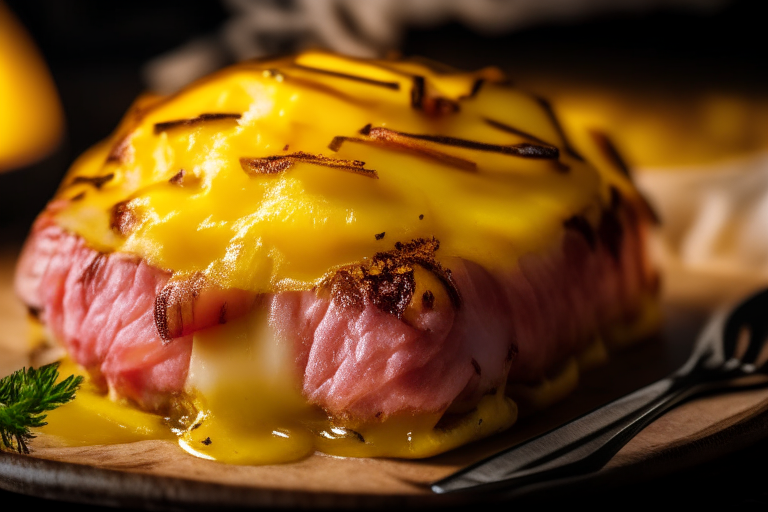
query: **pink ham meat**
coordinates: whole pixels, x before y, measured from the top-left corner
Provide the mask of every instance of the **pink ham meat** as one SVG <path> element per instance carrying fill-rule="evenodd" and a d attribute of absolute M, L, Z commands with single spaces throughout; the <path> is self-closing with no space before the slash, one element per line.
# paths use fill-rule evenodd
<path fill-rule="evenodd" d="M 21 255 L 16 278 L 17 293 L 98 383 L 150 410 L 161 410 L 169 398 L 183 391 L 191 355 L 192 333 L 243 314 L 255 307 L 269 307 L 270 324 L 276 335 L 294 347 L 296 369 L 306 398 L 340 419 L 374 420 L 397 414 L 468 410 L 484 395 L 506 382 L 535 382 L 558 363 L 585 348 L 604 327 L 632 321 L 641 311 L 640 297 L 654 291 L 656 276 L 643 257 L 643 224 L 628 202 L 605 213 L 598 229 L 594 230 L 579 216 L 566 221 L 562 247 L 549 253 L 523 256 L 514 272 L 496 276 L 473 262 L 459 259 L 443 262 L 460 297 L 460 304 L 422 311 L 411 323 L 367 297 L 352 306 L 341 296 L 313 291 L 272 293 L 259 298 L 239 290 L 220 290 L 197 278 L 184 285 L 170 280 L 170 273 L 152 267 L 136 257 L 122 254 L 102 254 L 88 247 L 84 240 L 59 228 L 51 218 L 51 208 L 38 219 Z"/>

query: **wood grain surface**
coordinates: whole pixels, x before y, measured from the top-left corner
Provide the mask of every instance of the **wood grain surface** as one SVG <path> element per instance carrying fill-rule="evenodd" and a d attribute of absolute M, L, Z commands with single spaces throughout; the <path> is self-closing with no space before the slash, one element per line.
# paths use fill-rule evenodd
<path fill-rule="evenodd" d="M 487 456 L 551 428 L 671 372 L 685 360 L 698 330 L 714 304 L 736 299 L 761 285 L 757 279 L 691 276 L 679 271 L 668 277 L 665 295 L 665 322 L 661 336 L 613 355 L 609 364 L 584 374 L 576 392 L 563 402 L 535 416 L 521 419 L 511 430 L 439 456 L 420 461 L 341 458 L 317 454 L 295 463 L 267 466 L 235 466 L 194 458 L 169 441 L 146 441 L 118 445 L 66 447 L 54 437 L 41 434 L 33 443 L 30 456 L 0 452 L 0 488 L 45 497 L 111 505 L 117 504 L 166 509 L 211 504 L 238 506 L 379 506 L 387 504 L 453 504 L 462 499 L 479 500 L 489 496 L 446 497 L 431 494 L 428 484 Z M 739 444 L 739 439 L 727 437 L 736 425 L 745 424 L 768 413 L 768 388 L 694 400 L 660 418 L 628 443 L 596 477 L 642 467 L 647 472 L 649 461 L 660 460 L 668 466 L 675 453 L 682 454 L 675 463 L 680 466 L 696 452 L 703 457 Z M 13 295 L 11 284 L 15 250 L 0 254 L 0 375 L 28 364 L 25 312 Z M 716 440 L 720 449 L 708 452 L 706 440 Z"/>

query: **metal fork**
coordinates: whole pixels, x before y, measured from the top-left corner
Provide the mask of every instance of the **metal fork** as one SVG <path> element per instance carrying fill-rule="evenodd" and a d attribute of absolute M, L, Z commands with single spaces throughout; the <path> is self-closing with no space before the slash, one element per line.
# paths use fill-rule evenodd
<path fill-rule="evenodd" d="M 704 394 L 764 386 L 768 385 L 768 379 L 757 382 L 742 382 L 744 377 L 768 373 L 768 342 L 768 288 L 752 295 L 732 309 L 716 313 L 703 330 L 688 361 L 672 375 L 601 407 L 562 426 L 491 457 L 433 484 L 431 489 L 437 493 L 486 490 L 508 490 L 537 482 L 589 473 L 600 469 L 630 440 L 648 424 L 683 401 Z"/>

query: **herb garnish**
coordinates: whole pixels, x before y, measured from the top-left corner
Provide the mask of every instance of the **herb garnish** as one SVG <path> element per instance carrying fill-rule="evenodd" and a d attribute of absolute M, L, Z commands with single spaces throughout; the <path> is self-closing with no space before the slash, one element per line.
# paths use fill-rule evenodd
<path fill-rule="evenodd" d="M 46 425 L 44 412 L 52 410 L 72 400 L 78 388 L 83 380 L 83 376 L 70 376 L 57 384 L 59 362 L 55 362 L 38 368 L 23 368 L 5 377 L 0 380 L 0 447 L 15 449 L 20 453 L 29 453 L 27 443 L 35 437 L 29 429 L 42 427 Z"/>

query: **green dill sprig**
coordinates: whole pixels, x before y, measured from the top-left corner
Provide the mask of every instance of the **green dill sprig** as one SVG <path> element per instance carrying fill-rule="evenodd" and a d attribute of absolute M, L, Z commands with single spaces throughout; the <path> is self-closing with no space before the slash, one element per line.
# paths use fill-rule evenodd
<path fill-rule="evenodd" d="M 29 453 L 27 443 L 35 437 L 31 432 L 30 428 L 38 428 L 46 425 L 44 412 L 52 410 L 72 400 L 83 379 L 83 376 L 70 376 L 57 384 L 59 362 L 36 368 L 23 368 L 5 377 L 0 380 L 0 447 L 13 449 L 15 440 L 15 449 L 20 453 Z"/>

